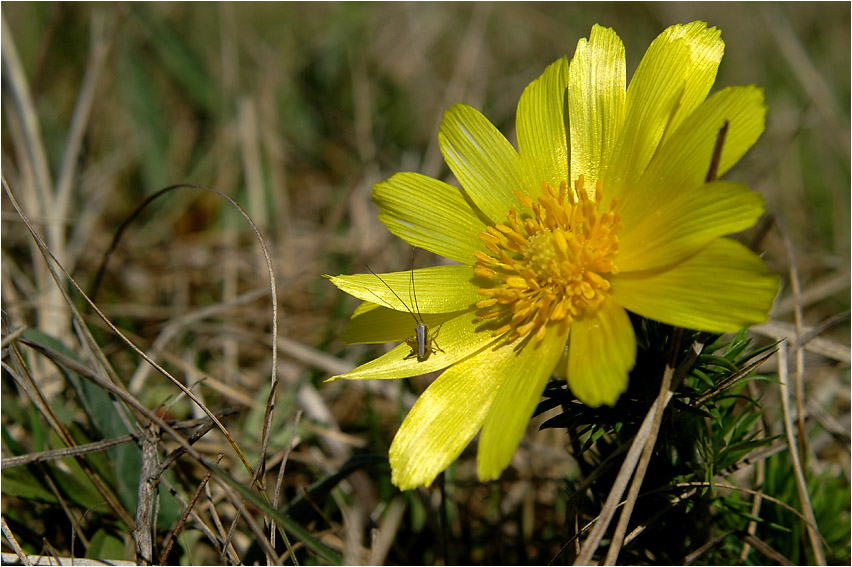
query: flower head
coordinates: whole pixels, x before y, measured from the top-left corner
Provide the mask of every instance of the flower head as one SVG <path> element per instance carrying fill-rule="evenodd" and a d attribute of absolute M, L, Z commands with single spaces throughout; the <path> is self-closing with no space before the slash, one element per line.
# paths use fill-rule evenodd
<path fill-rule="evenodd" d="M 672 325 L 713 332 L 727 332 L 765 321 L 779 285 L 754 252 L 725 236 L 752 226 L 765 209 L 762 198 L 741 184 L 706 178 L 721 127 L 728 125 L 718 162 L 719 176 L 737 162 L 763 132 L 765 111 L 761 89 L 751 86 L 726 88 L 708 97 L 724 48 L 719 31 L 700 22 L 669 27 L 650 46 L 627 87 L 624 47 L 613 30 L 595 25 L 589 39 L 580 39 L 573 59 L 556 61 L 525 89 L 516 111 L 517 151 L 478 110 L 458 104 L 446 112 L 438 134 L 442 153 L 461 188 L 415 173 L 399 173 L 374 187 L 373 198 L 388 229 L 411 244 L 461 263 L 406 272 L 332 277 L 335 286 L 363 300 L 343 337 L 351 342 L 401 341 L 413 334 L 413 324 L 405 298 L 415 288 L 418 310 L 428 327 L 440 330 L 440 347 L 425 357 L 411 357 L 408 343 L 338 378 L 400 378 L 445 369 L 414 405 L 389 448 L 393 482 L 403 490 L 431 483 L 481 430 L 477 471 L 482 480 L 495 479 L 507 467 L 552 373 L 564 374 L 574 395 L 588 406 L 613 405 L 625 390 L 636 356 L 636 339 L 627 311 Z"/>

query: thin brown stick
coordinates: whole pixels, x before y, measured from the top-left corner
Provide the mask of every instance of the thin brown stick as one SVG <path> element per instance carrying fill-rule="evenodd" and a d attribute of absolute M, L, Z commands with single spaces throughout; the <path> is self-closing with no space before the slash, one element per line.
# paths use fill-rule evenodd
<path fill-rule="evenodd" d="M 699 489 L 693 488 L 677 496 L 669 502 L 667 506 L 658 510 L 639 526 L 638 526 L 625 537 L 622 547 L 626 547 L 642 534 L 647 527 L 651 525 L 668 512 L 681 503 L 692 497 Z"/>
<path fill-rule="evenodd" d="M 804 351 L 798 347 L 795 351 L 795 384 L 797 415 L 796 426 L 798 433 L 798 444 L 794 440 L 792 418 L 789 405 L 789 394 L 788 350 L 785 342 L 779 355 L 779 374 L 783 417 L 798 494 L 805 515 L 808 519 L 807 530 L 816 563 L 824 566 L 826 562 L 821 540 L 818 536 L 815 517 L 806 483 L 803 461 L 807 463 L 807 441 L 804 427 Z M 795 342 L 803 335 L 803 314 L 797 265 L 792 242 L 783 219 L 779 218 L 778 225 L 788 260 L 794 300 Z"/>
<path fill-rule="evenodd" d="M 779 443 L 752 453 L 744 457 L 739 461 L 719 472 L 716 477 L 727 477 L 739 470 L 748 466 L 764 461 L 770 457 L 788 449 L 786 440 Z"/>
<path fill-rule="evenodd" d="M 750 546 L 757 550 L 771 560 L 780 565 L 795 565 L 782 555 L 754 535 L 744 531 L 737 530 L 735 531 L 728 531 L 719 535 L 687 556 L 684 563 L 686 565 L 692 565 L 699 559 L 709 551 L 720 544 L 727 538 L 731 536 L 737 537 L 745 542 L 746 546 Z"/>
<path fill-rule="evenodd" d="M 174 543 L 182 531 L 184 526 L 194 507 L 211 476 L 211 472 L 207 471 L 192 497 L 189 503 L 184 506 L 184 510 L 175 527 L 168 536 L 164 544 L 164 548 L 160 560 L 160 565 L 166 565 L 167 560 Z M 218 454 L 215 463 L 219 464 L 224 455 L 222 453 Z"/>
<path fill-rule="evenodd" d="M 664 374 L 664 380 L 659 395 L 648 412 L 633 442 L 599 516 L 591 532 L 581 547 L 581 551 L 574 563 L 576 565 L 582 565 L 589 564 L 603 537 L 604 533 L 620 503 L 621 496 L 627 488 L 627 484 L 634 471 L 646 442 L 650 439 L 657 416 L 664 410 L 672 396 Z M 670 384 L 671 377 L 669 374 L 668 380 Z"/>
<path fill-rule="evenodd" d="M 688 566 L 693 564 L 710 550 L 716 547 L 728 537 L 734 533 L 731 529 L 718 535 L 698 548 L 698 549 L 687 555 L 684 561 L 684 565 Z"/>
<path fill-rule="evenodd" d="M 283 481 L 285 468 L 290 455 L 298 426 L 301 419 L 302 413 L 301 409 L 297 410 L 293 422 L 292 429 L 288 445 L 281 462 L 279 466 L 279 471 L 273 493 L 272 506 L 277 509 L 280 502 L 280 492 Z M 270 525 L 270 545 L 274 550 L 275 544 L 275 523 L 273 519 Z M 284 542 L 288 545 L 288 551 L 293 557 L 293 551 L 288 542 Z"/>
<path fill-rule="evenodd" d="M 245 518 L 246 523 L 254 535 L 256 541 L 261 547 L 272 565 L 279 565 L 275 551 L 271 548 L 262 528 L 258 524 L 245 507 L 245 499 L 239 495 L 234 493 L 228 485 L 220 479 L 216 478 L 216 482 L 223 488 L 231 501 L 237 509 L 237 516 Z M 230 537 L 227 541 L 230 542 Z"/>
<path fill-rule="evenodd" d="M 818 324 L 805 330 L 798 336 L 789 349 L 792 352 L 796 352 L 804 348 L 810 342 L 815 339 L 826 330 L 843 321 L 850 318 L 850 309 L 831 316 L 822 321 Z"/>
<path fill-rule="evenodd" d="M 21 562 L 25 565 L 31 567 L 31 565 L 26 554 L 19 545 L 16 538 L 9 528 L 4 518 L 0 518 L 0 522 L 2 522 L 2 532 Z M 3 564 L 7 563 L 4 559 Z"/>
<path fill-rule="evenodd" d="M 816 326 L 804 328 L 805 333 L 789 349 L 792 353 L 793 349 L 803 348 L 807 351 L 847 365 L 852 364 L 852 356 L 848 343 L 844 344 L 818 335 L 823 332 L 829 327 L 849 317 L 848 311 L 831 317 Z M 788 339 L 795 336 L 795 324 L 772 320 L 768 322 L 751 328 L 752 332 L 775 340 Z"/>
<path fill-rule="evenodd" d="M 780 565 L 791 566 L 795 564 L 761 540 L 752 534 L 742 531 L 738 531 L 734 533 L 738 537 L 768 558 L 774 561 Z"/>
<path fill-rule="evenodd" d="M 227 535 L 220 517 L 219 512 L 215 504 L 213 495 L 211 491 L 211 484 L 207 483 L 204 490 L 208 505 L 207 507 L 219 536 L 217 547 L 219 547 L 219 553 L 223 563 L 226 561 L 226 556 L 236 560 L 238 556 L 232 542 L 226 541 Z"/>
<path fill-rule="evenodd" d="M 137 440 L 142 437 L 142 433 L 132 433 L 127 435 L 95 442 L 58 449 L 50 450 L 2 459 L 2 469 L 11 468 L 36 463 L 95 452 L 100 452 L 119 445 Z M 205 418 L 173 422 L 167 422 L 176 430 L 191 428 L 200 425 L 209 426 L 207 430 L 213 425 L 211 421 Z M 220 419 L 237 412 L 237 408 L 228 408 L 216 413 Z"/>
<path fill-rule="evenodd" d="M 790 407 L 789 377 L 787 356 L 788 352 L 786 341 L 779 344 L 778 366 L 779 384 L 784 422 L 790 457 L 800 501 L 804 514 L 807 519 L 806 527 L 814 554 L 815 562 L 819 565 L 826 565 L 826 560 L 818 532 L 815 518 L 796 442 Z"/>
<path fill-rule="evenodd" d="M 658 434 L 664 411 L 664 407 L 659 407 L 655 415 L 651 431 L 646 441 L 639 461 L 637 465 L 629 491 L 605 559 L 604 564 L 614 565 L 617 560 L 626 533 L 627 527 L 649 464 L 651 459 Z M 674 373 L 683 330 L 679 327 L 675 329 L 668 363 L 664 371 L 662 383 L 660 389 L 660 396 L 666 395 L 671 396 L 672 377 Z M 662 402 L 658 402 L 654 405 L 660 406 Z"/>
<path fill-rule="evenodd" d="M 104 567 L 127 566 L 132 567 L 136 565 L 134 562 L 115 560 L 102 560 L 60 556 L 53 552 L 51 555 L 26 555 L 26 561 L 23 565 L 34 565 L 38 566 L 51 565 L 64 565 L 84 567 L 91 566 Z M 17 565 L 15 554 L 3 552 L 0 556 L 0 564 L 5 565 Z"/>
<path fill-rule="evenodd" d="M 2 348 L 4 349 L 13 342 L 25 332 L 27 328 L 25 325 L 14 330 L 3 336 L 2 341 Z"/>
<path fill-rule="evenodd" d="M 777 347 L 763 353 L 756 359 L 744 367 L 733 373 L 717 384 L 714 385 L 711 389 L 694 400 L 690 405 L 697 408 L 704 404 L 708 400 L 730 387 L 738 381 L 744 378 L 759 367 L 778 351 Z"/>
<path fill-rule="evenodd" d="M 141 437 L 141 434 L 136 433 L 86 444 L 63 448 L 43 451 L 14 457 L 2 458 L 2 468 L 5 469 L 37 463 L 41 463 L 68 457 L 103 451 L 107 449 L 133 441 Z"/>
<path fill-rule="evenodd" d="M 153 512 L 157 491 L 158 480 L 157 469 L 157 450 L 159 443 L 159 432 L 153 423 L 144 434 L 141 450 L 141 467 L 137 497 L 136 519 L 132 534 L 136 547 L 136 559 L 139 564 L 150 565 L 153 561 L 153 544 L 154 516 Z"/>
<path fill-rule="evenodd" d="M 776 222 L 782 239 L 789 266 L 789 274 L 794 302 L 795 343 L 804 333 L 804 317 L 801 299 L 802 292 L 794 248 L 783 218 L 779 217 Z M 796 423 L 798 435 L 798 444 L 799 458 L 803 463 L 805 467 L 808 459 L 807 442 L 804 426 L 804 353 L 800 348 L 790 353 L 795 355 L 795 399 L 797 412 Z"/>
<path fill-rule="evenodd" d="M 224 540 L 224 536 L 218 536 L 203 520 L 199 515 L 194 507 L 190 510 L 190 515 L 200 530 L 208 539 L 212 543 L 214 547 L 218 547 Z M 169 492 L 186 510 L 188 503 L 178 491 L 172 486 L 167 477 L 163 476 L 160 479 L 162 485 L 164 485 Z M 230 546 L 228 556 L 221 555 L 221 563 L 239 564 L 239 560 L 235 550 Z M 209 487 L 209 482 L 205 487 L 205 492 Z"/>

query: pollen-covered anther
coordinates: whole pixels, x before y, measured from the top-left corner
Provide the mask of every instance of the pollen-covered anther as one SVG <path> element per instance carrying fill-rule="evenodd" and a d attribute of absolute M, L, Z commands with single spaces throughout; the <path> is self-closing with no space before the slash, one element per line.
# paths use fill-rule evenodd
<path fill-rule="evenodd" d="M 480 288 L 478 293 L 486 298 L 477 303 L 480 319 L 505 318 L 506 323 L 494 331 L 495 335 L 506 335 L 511 340 L 533 334 L 539 339 L 543 338 L 551 321 L 569 323 L 575 318 L 597 309 L 603 302 L 611 287 L 608 277 L 617 274 L 618 232 L 621 227 L 619 214 L 615 212 L 617 203 L 614 198 L 606 209 L 599 211 L 603 196 L 603 184 L 598 180 L 592 193 L 586 189 L 581 175 L 570 190 L 565 181 L 557 188 L 547 182 L 542 184 L 541 196 L 534 201 L 529 195 L 516 191 L 515 195 L 523 208 L 520 213 L 514 208 L 506 212 L 506 222 L 489 227 L 480 236 L 491 255 L 479 251 L 475 252 L 475 274 L 491 279 L 492 286 Z"/>

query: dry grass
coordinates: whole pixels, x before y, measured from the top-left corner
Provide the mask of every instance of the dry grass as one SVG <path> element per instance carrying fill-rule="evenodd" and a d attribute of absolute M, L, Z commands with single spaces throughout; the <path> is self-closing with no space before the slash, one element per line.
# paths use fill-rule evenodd
<path fill-rule="evenodd" d="M 727 46 L 717 85 L 763 85 L 770 110 L 765 136 L 727 178 L 745 181 L 767 199 L 770 222 L 748 234 L 784 282 L 770 324 L 754 330 L 761 337 L 794 339 L 833 317 L 838 319 L 790 358 L 791 392 L 760 384 L 769 423 L 792 423 L 799 414 L 808 440 L 803 469 L 849 478 L 849 407 L 850 153 L 849 121 L 850 15 L 849 4 L 209 4 L 4 4 L 3 8 L 2 167 L 8 188 L 61 266 L 87 293 L 118 226 L 144 198 L 175 182 L 211 185 L 244 207 L 267 242 L 277 281 L 279 320 L 276 408 L 269 414 L 273 332 L 267 266 L 249 225 L 221 196 L 188 187 L 154 200 L 126 229 L 92 299 L 128 341 L 121 340 L 61 275 L 58 281 L 6 193 L 3 198 L 3 458 L 72 446 L 145 432 L 147 441 L 4 470 L 3 531 L 33 553 L 131 559 L 148 544 L 159 561 L 171 529 L 185 527 L 167 561 L 191 563 L 264 561 L 270 551 L 267 503 L 243 490 L 259 465 L 264 430 L 269 432 L 263 483 L 272 502 L 281 469 L 281 504 L 289 505 L 290 541 L 300 562 L 389 563 L 544 563 L 557 556 L 574 528 L 564 478 L 579 475 L 563 432 L 531 430 L 500 483 L 478 484 L 470 449 L 450 471 L 443 486 L 404 494 L 391 487 L 386 463 L 354 460 L 351 475 L 305 496 L 311 483 L 334 476 L 351 456 L 385 455 L 394 431 L 428 378 L 382 383 L 322 383 L 325 379 L 375 355 L 376 349 L 347 346 L 337 338 L 356 304 L 319 275 L 406 268 L 410 249 L 386 232 L 369 197 L 372 184 L 404 169 L 447 178 L 437 144 L 437 126 L 443 111 L 456 101 L 479 107 L 503 132 L 512 133 L 515 106 L 524 86 L 555 58 L 570 52 L 595 22 L 614 27 L 625 41 L 630 74 L 648 43 L 668 24 L 701 18 L 722 29 Z M 176 449 L 184 454 L 162 476 L 160 501 L 142 495 L 157 529 L 131 540 L 142 466 L 156 472 L 157 462 Z M 172 424 L 230 407 L 239 409 L 190 447 Z M 291 562 L 278 535 L 272 562 Z M 174 379 L 154 369 L 129 343 L 135 344 Z M 180 513 L 194 494 L 198 498 L 185 525 Z M 195 404 L 181 394 L 179 383 L 198 397 Z"/>

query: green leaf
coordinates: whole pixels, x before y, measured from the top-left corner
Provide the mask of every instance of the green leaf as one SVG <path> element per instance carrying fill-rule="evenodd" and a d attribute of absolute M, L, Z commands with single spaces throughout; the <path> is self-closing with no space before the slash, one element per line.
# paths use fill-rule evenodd
<path fill-rule="evenodd" d="M 125 559 L 125 545 L 122 539 L 119 538 L 104 529 L 99 529 L 92 537 L 88 548 L 86 551 L 86 557 L 91 559 L 108 560 L 121 560 Z"/>
<path fill-rule="evenodd" d="M 710 354 L 701 354 L 697 360 L 697 364 L 704 366 L 716 366 L 724 368 L 732 372 L 736 372 L 738 368 L 733 362 L 724 357 Z"/>
<path fill-rule="evenodd" d="M 2 483 L 0 483 L 0 488 L 5 496 L 20 498 L 24 500 L 36 500 L 51 503 L 56 503 L 56 499 L 54 495 L 42 485 L 42 483 L 25 467 L 16 467 L 2 471 Z"/>

